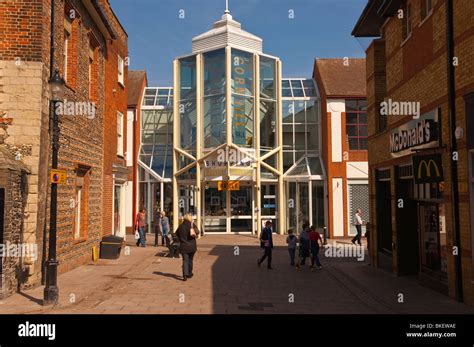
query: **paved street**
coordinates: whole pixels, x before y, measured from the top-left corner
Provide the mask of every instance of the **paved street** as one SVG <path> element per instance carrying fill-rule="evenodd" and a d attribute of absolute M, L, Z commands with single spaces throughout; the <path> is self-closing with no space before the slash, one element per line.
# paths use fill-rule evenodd
<path fill-rule="evenodd" d="M 274 270 L 267 270 L 264 264 L 258 269 L 256 262 L 261 253 L 257 240 L 251 236 L 222 236 L 214 235 L 201 238 L 198 244 L 199 249 L 195 259 L 195 276 L 186 282 L 181 281 L 181 259 L 164 257 L 166 248 L 160 247 L 136 248 L 133 239 L 129 239 L 129 256 L 123 253 L 119 260 L 104 260 L 77 268 L 59 277 L 60 301 L 55 308 L 45 308 L 40 305 L 43 287 L 17 294 L 0 302 L 0 313 L 92 313 L 103 314 L 212 313 L 246 314 L 251 313 L 313 313 L 317 314 L 350 313 L 372 314 L 377 313 L 474 313 L 474 309 L 458 303 L 447 297 L 417 284 L 415 280 L 408 278 L 398 278 L 384 271 L 373 269 L 367 261 L 359 262 L 354 258 L 321 258 L 323 270 L 311 272 L 308 267 L 298 271 L 290 266 L 284 237 L 275 236 Z M 404 303 L 398 303 L 398 294 L 403 294 Z"/>

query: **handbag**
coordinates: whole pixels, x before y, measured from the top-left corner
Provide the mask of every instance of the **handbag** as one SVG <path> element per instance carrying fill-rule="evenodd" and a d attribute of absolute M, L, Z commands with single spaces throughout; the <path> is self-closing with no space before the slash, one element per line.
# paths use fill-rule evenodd
<path fill-rule="evenodd" d="M 138 231 L 139 230 L 135 230 L 135 234 L 134 237 L 135 235 L 135 240 L 136 240 L 140 239 L 140 235 Z"/>

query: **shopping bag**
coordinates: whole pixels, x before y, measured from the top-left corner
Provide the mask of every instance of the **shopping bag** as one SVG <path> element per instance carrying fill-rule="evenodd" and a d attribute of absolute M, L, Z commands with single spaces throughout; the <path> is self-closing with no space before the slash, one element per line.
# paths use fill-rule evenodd
<path fill-rule="evenodd" d="M 140 239 L 140 235 L 137 229 L 135 232 L 135 240 L 136 240 Z"/>

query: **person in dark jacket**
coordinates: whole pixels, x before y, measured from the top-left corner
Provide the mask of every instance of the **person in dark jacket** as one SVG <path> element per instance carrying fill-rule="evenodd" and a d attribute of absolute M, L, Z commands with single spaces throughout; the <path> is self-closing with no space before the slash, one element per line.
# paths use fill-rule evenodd
<path fill-rule="evenodd" d="M 197 250 L 197 244 L 196 239 L 199 234 L 199 232 L 196 226 L 193 222 L 193 216 L 190 214 L 186 214 L 183 219 L 184 219 L 183 223 L 179 226 L 176 232 L 180 245 L 179 249 L 182 256 L 183 262 L 183 281 L 193 277 L 193 260 L 195 253 Z"/>
<path fill-rule="evenodd" d="M 265 259 L 267 259 L 267 268 L 271 270 L 272 254 L 273 243 L 272 236 L 272 225 L 271 221 L 267 221 L 263 230 L 260 236 L 260 240 L 261 244 L 264 249 L 264 253 L 261 259 L 258 260 L 258 265 L 260 268 L 261 262 L 262 264 Z"/>

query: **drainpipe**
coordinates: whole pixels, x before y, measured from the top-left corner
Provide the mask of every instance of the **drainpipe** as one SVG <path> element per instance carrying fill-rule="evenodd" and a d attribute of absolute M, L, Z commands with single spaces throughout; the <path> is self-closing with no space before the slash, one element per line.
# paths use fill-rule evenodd
<path fill-rule="evenodd" d="M 463 292 L 461 246 L 460 228 L 459 201 L 458 172 L 457 161 L 452 160 L 453 153 L 457 151 L 457 145 L 455 132 L 456 130 L 455 79 L 455 66 L 453 65 L 454 55 L 454 41 L 453 18 L 453 0 L 446 0 L 446 23 L 447 45 L 448 85 L 448 110 L 449 120 L 450 142 L 450 167 L 452 182 L 452 192 L 451 196 L 452 214 L 452 227 L 454 232 L 453 245 L 458 249 L 458 255 L 455 256 L 455 271 L 456 275 L 455 284 L 455 292 L 456 298 L 459 302 L 463 302 Z"/>

